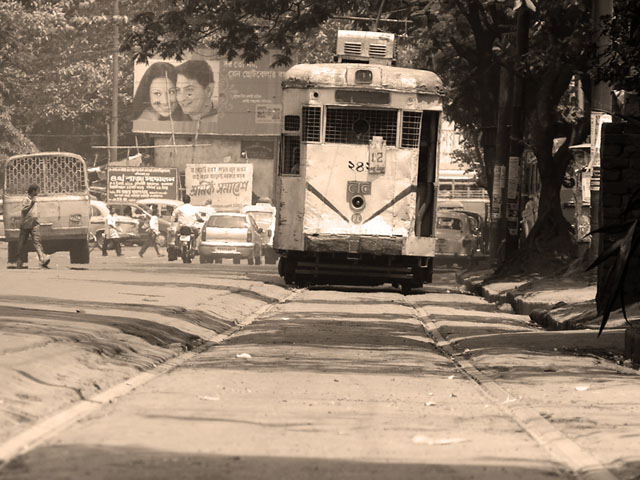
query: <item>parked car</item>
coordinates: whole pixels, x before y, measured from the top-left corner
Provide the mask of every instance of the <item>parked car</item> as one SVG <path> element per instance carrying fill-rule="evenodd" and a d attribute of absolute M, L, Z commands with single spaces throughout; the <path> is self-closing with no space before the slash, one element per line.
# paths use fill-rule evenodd
<path fill-rule="evenodd" d="M 249 265 L 261 263 L 262 247 L 262 237 L 263 229 L 258 226 L 253 218 L 249 214 L 241 213 L 225 212 L 227 213 L 215 213 L 209 216 L 201 231 L 199 249 L 200 263 L 220 263 L 223 258 L 231 258 L 236 265 L 243 259 L 247 260 Z"/>
<path fill-rule="evenodd" d="M 247 213 L 253 217 L 257 224 L 263 231 L 262 235 L 263 251 L 266 264 L 275 264 L 278 258 L 278 256 L 273 247 L 273 240 L 275 231 L 276 213 L 276 208 L 269 203 L 256 203 L 258 204 L 245 206 L 242 212 Z"/>
<path fill-rule="evenodd" d="M 105 219 L 109 212 L 109 208 L 104 202 L 92 199 L 90 202 L 90 210 L 91 212 L 89 230 L 90 244 L 101 249 L 104 241 L 105 227 Z M 129 216 L 116 214 L 116 225 L 123 231 L 120 235 L 121 243 L 125 245 L 141 244 L 141 239 L 139 231 L 139 221 Z"/>
<path fill-rule="evenodd" d="M 474 233 L 473 227 L 474 223 L 470 216 L 465 213 L 458 211 L 449 210 L 437 212 L 436 233 L 436 257 L 454 258 L 464 258 L 469 259 L 477 254 L 478 244 L 478 240 Z"/>

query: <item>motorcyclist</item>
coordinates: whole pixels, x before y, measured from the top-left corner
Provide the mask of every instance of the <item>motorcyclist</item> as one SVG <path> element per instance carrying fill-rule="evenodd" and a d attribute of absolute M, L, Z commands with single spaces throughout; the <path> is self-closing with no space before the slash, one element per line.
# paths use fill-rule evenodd
<path fill-rule="evenodd" d="M 181 229 L 184 226 L 189 227 L 192 235 L 192 245 L 195 245 L 195 240 L 199 233 L 199 229 L 194 225 L 197 223 L 203 221 L 198 212 L 198 210 L 195 206 L 191 205 L 191 199 L 189 195 L 184 195 L 184 204 L 175 209 L 172 216 L 172 222 L 177 225 L 176 232 L 176 241 L 179 238 Z"/>

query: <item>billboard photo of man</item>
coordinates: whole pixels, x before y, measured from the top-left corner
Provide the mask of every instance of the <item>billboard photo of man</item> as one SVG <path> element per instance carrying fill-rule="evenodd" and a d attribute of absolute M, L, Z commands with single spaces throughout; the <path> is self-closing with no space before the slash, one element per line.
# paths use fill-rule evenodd
<path fill-rule="evenodd" d="M 183 113 L 187 115 L 192 120 L 213 121 L 217 121 L 217 110 L 213 99 L 214 85 L 215 87 L 214 75 L 210 65 L 204 60 L 188 60 L 178 66 L 176 70 L 177 75 L 176 86 L 176 95 L 177 101 Z"/>
<path fill-rule="evenodd" d="M 279 135 L 281 122 L 282 96 L 281 82 L 285 75 L 286 67 L 272 68 L 276 53 L 271 53 L 255 62 L 246 63 L 241 60 L 227 60 L 211 49 L 201 48 L 187 54 L 183 60 L 155 58 L 150 59 L 148 63 L 134 63 L 134 100 L 132 106 L 132 133 L 182 135 L 186 136 L 203 135 Z"/>

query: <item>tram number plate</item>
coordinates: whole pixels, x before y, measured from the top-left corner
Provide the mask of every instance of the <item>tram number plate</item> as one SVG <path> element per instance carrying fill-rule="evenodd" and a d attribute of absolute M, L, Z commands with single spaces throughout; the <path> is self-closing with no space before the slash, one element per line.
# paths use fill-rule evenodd
<path fill-rule="evenodd" d="M 386 169 L 386 156 L 385 141 L 383 137 L 379 136 L 373 136 L 369 145 L 369 173 L 376 174 L 384 174 Z"/>

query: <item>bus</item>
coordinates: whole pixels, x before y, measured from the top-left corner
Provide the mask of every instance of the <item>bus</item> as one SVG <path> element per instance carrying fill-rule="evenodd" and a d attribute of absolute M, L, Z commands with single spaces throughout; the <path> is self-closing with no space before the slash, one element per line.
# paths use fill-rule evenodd
<path fill-rule="evenodd" d="M 72 153 L 58 152 L 45 152 L 12 156 L 6 160 L 4 167 L 4 189 L 3 194 L 5 233 L 8 244 L 8 262 L 16 262 L 21 218 L 21 203 L 27 192 L 29 185 L 36 184 L 41 188 L 37 200 L 41 239 L 44 251 L 49 254 L 60 251 L 69 251 L 71 263 L 82 264 L 89 264 L 89 243 L 90 203 L 87 171 L 84 159 Z M 29 249 L 33 252 L 33 246 L 29 240 Z"/>
<path fill-rule="evenodd" d="M 340 31 L 338 37 L 338 63 L 300 64 L 288 69 L 283 80 L 283 128 L 276 177 L 276 197 L 277 217 L 274 246 L 280 257 L 278 268 L 286 283 L 299 285 L 330 284 L 380 285 L 388 282 L 406 293 L 431 281 L 436 240 L 435 235 L 440 121 L 442 116 L 441 81 L 434 72 L 395 67 L 393 34 Z"/>

